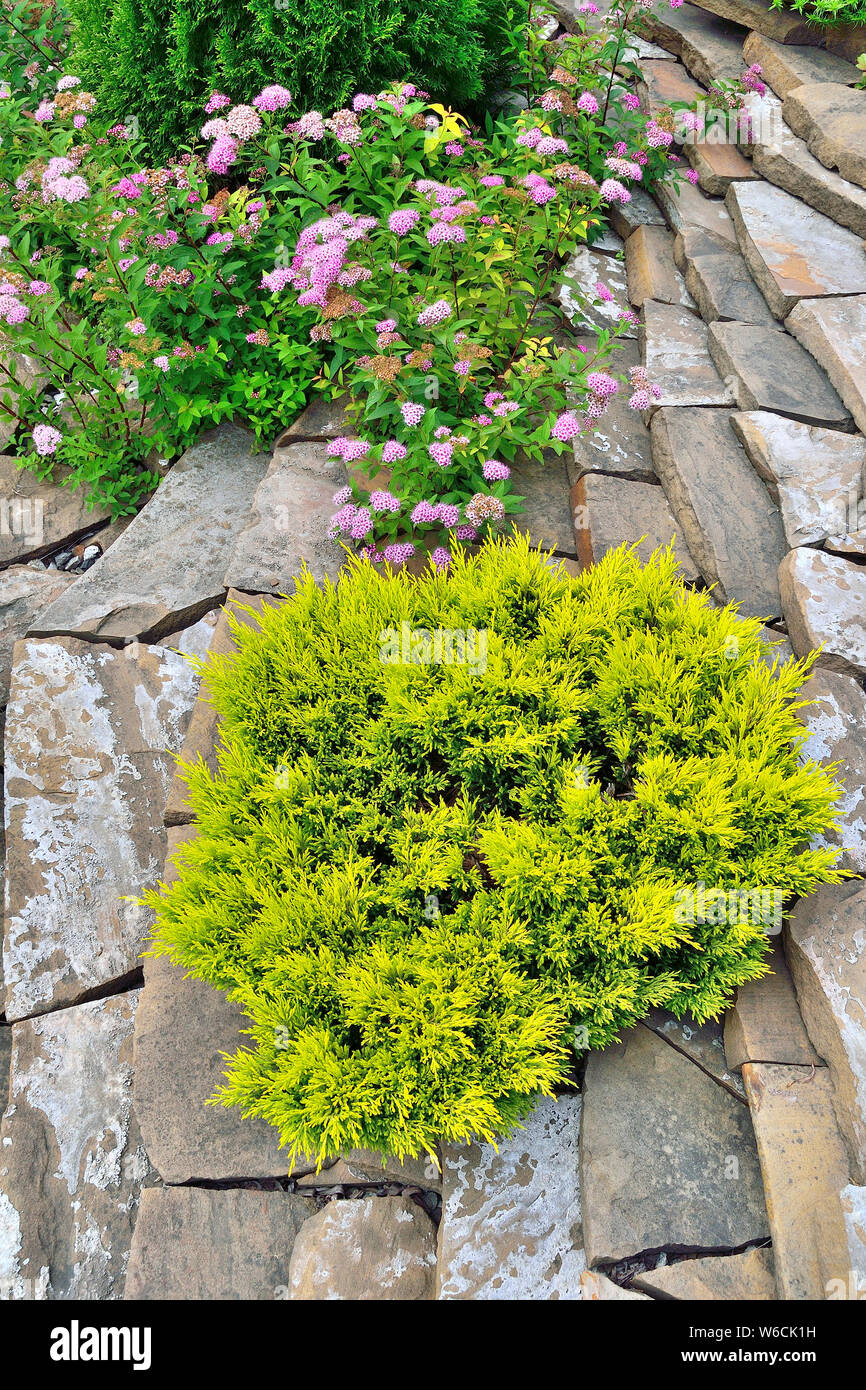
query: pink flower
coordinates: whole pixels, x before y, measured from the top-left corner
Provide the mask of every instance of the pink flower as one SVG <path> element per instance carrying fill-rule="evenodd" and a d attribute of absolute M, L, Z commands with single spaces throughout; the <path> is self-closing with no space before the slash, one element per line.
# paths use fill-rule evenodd
<path fill-rule="evenodd" d="M 219 117 L 205 122 L 200 131 L 202 138 L 209 140 L 213 140 L 221 136 L 227 135 L 229 132 L 227 121 L 223 118 Z"/>
<path fill-rule="evenodd" d="M 382 450 L 381 458 L 383 463 L 389 464 L 404 459 L 407 455 L 407 449 L 403 444 L 393 439 L 386 442 Z"/>
<path fill-rule="evenodd" d="M 625 93 L 623 96 L 623 104 L 629 111 L 637 111 L 641 109 L 639 97 L 631 93 Z"/>
<path fill-rule="evenodd" d="M 422 309 L 416 320 L 419 326 L 434 326 L 442 322 L 451 315 L 452 310 L 448 301 L 443 298 Z"/>
<path fill-rule="evenodd" d="M 51 285 L 47 282 L 39 280 L 32 280 L 28 286 L 29 293 L 39 296 L 45 295 L 51 293 Z"/>
<path fill-rule="evenodd" d="M 471 542 L 475 540 L 477 536 L 477 528 L 473 525 L 466 523 L 457 526 L 454 530 L 455 537 L 459 540 L 464 541 Z"/>
<path fill-rule="evenodd" d="M 415 547 L 411 542 L 400 543 L 392 544 L 385 548 L 383 555 L 385 560 L 394 567 L 399 568 L 415 555 Z"/>
<path fill-rule="evenodd" d="M 597 100 L 590 92 L 584 92 L 576 103 L 577 109 L 587 114 L 595 115 L 599 109 L 599 105 Z"/>
<path fill-rule="evenodd" d="M 292 93 L 286 88 L 279 85 L 271 85 L 264 88 L 253 100 L 252 104 L 258 111 L 272 112 L 290 106 L 292 99 Z"/>
<path fill-rule="evenodd" d="M 486 481 L 493 482 L 506 480 L 510 475 L 510 470 L 507 465 L 496 460 L 488 460 L 483 465 L 483 475 Z"/>
<path fill-rule="evenodd" d="M 43 457 L 53 455 L 62 440 L 62 434 L 56 429 L 48 425 L 39 424 L 34 427 L 32 434 L 33 443 L 37 453 Z"/>
<path fill-rule="evenodd" d="M 442 571 L 447 571 L 451 565 L 451 554 L 445 547 L 436 547 L 431 554 L 431 561 L 436 569 Z"/>
<path fill-rule="evenodd" d="M 352 105 L 352 109 L 357 113 L 367 110 L 375 109 L 377 102 L 377 98 L 371 94 L 359 93 L 353 98 Z"/>
<path fill-rule="evenodd" d="M 226 121 L 228 132 L 239 139 L 244 140 L 254 137 L 262 128 L 261 118 L 253 106 L 245 105 L 239 105 L 234 107 L 229 111 Z"/>
<path fill-rule="evenodd" d="M 419 424 L 425 413 L 425 408 L 419 404 L 414 402 L 404 402 L 400 408 L 404 423 L 408 426 L 413 427 Z"/>
<path fill-rule="evenodd" d="M 126 330 L 133 336 L 139 336 L 146 333 L 146 326 L 144 322 L 139 316 L 128 322 L 125 325 Z"/>
<path fill-rule="evenodd" d="M 87 123 L 87 116 L 81 112 L 73 116 L 73 126 L 77 129 L 82 129 Z"/>
<path fill-rule="evenodd" d="M 153 365 L 159 370 L 166 373 L 169 369 L 169 358 L 163 354 L 153 359 Z"/>
<path fill-rule="evenodd" d="M 438 517 L 438 510 L 437 506 L 426 501 L 419 501 L 413 509 L 410 516 L 413 525 L 428 524 L 435 522 Z"/>
<path fill-rule="evenodd" d="M 697 170 L 693 169 L 688 169 L 685 174 L 686 179 L 692 184 L 694 185 L 698 183 L 699 175 Z"/>
<path fill-rule="evenodd" d="M 55 107 L 53 102 L 44 99 L 38 106 L 34 114 L 34 120 L 40 123 L 48 123 L 53 119 L 55 111 Z"/>
<path fill-rule="evenodd" d="M 595 289 L 598 296 L 603 302 L 611 302 L 615 299 L 612 293 L 604 283 L 599 281 L 595 284 Z"/>
<path fill-rule="evenodd" d="M 238 149 L 238 142 L 230 136 L 220 136 L 214 142 L 207 156 L 207 166 L 210 171 L 217 174 L 226 174 L 237 157 Z"/>
<path fill-rule="evenodd" d="M 388 491 L 379 489 L 371 492 L 370 497 L 370 505 L 373 511 L 385 513 L 398 513 L 401 508 L 401 501 Z"/>
<path fill-rule="evenodd" d="M 335 505 L 341 508 L 351 501 L 352 494 L 352 490 L 350 486 L 344 486 L 337 491 L 333 496 L 332 500 Z"/>
<path fill-rule="evenodd" d="M 428 447 L 428 452 L 430 456 L 437 464 L 441 468 L 446 468 L 451 465 L 453 450 L 453 445 L 448 441 L 435 442 Z"/>
<path fill-rule="evenodd" d="M 437 518 L 442 526 L 449 529 L 453 528 L 459 521 L 460 510 L 457 505 L 440 503 L 437 507 Z"/>
<path fill-rule="evenodd" d="M 206 114 L 211 114 L 215 111 L 231 105 L 231 98 L 214 90 L 209 98 L 204 108 Z"/>
<path fill-rule="evenodd" d="M 488 175 L 480 178 L 480 184 L 485 187 L 490 188 L 504 186 L 505 180 L 502 176 L 494 175 Z"/>
<path fill-rule="evenodd" d="M 562 442 L 570 442 L 580 433 L 580 424 L 576 415 L 570 411 L 566 411 L 558 416 L 551 431 L 552 437 Z"/>
<path fill-rule="evenodd" d="M 619 385 L 617 381 L 605 373 L 601 372 L 590 372 L 587 377 L 587 383 L 588 389 L 598 396 L 607 397 L 617 393 L 619 389 Z"/>
<path fill-rule="evenodd" d="M 603 202 L 625 204 L 631 200 L 631 193 L 617 179 L 606 179 L 600 184 L 599 195 Z"/>

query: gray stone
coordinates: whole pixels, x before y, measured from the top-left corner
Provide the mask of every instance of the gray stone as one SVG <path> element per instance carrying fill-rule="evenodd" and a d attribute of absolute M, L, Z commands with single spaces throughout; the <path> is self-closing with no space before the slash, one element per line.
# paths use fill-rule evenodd
<path fill-rule="evenodd" d="M 649 11 L 642 15 L 642 25 L 649 36 L 675 54 L 698 81 L 707 87 L 720 80 L 733 81 L 743 70 L 742 49 L 746 31 L 693 4 L 685 4 L 676 10 L 667 5 L 657 11 Z"/>
<path fill-rule="evenodd" d="M 852 415 L 859 430 L 866 434 L 866 294 L 853 297 L 823 300 L 813 299 L 800 302 L 789 317 L 786 326 L 822 366 Z"/>
<path fill-rule="evenodd" d="M 319 393 L 278 438 L 275 445 L 276 451 L 291 444 L 304 441 L 325 440 L 351 433 L 351 424 L 347 415 L 345 397 L 332 400 Z"/>
<path fill-rule="evenodd" d="M 745 64 L 759 63 L 762 70 L 762 79 L 782 99 L 792 90 L 806 83 L 827 82 L 845 84 L 855 83 L 860 75 L 856 67 L 839 57 L 814 47 L 781 44 L 757 32 L 748 34 L 741 53 Z"/>
<path fill-rule="evenodd" d="M 548 450 L 543 461 L 531 460 L 520 454 L 511 465 L 510 483 L 516 495 L 522 497 L 521 512 L 515 519 L 520 531 L 530 537 L 534 545 L 570 557 L 576 555 L 575 538 L 570 509 L 567 458 Z"/>
<path fill-rule="evenodd" d="M 838 765 L 836 776 L 844 788 L 836 802 L 835 815 L 840 829 L 815 838 L 813 847 L 845 848 L 838 865 L 860 874 L 866 874 L 866 696 L 860 684 L 848 676 L 818 667 L 804 685 L 799 698 L 816 702 L 800 710 L 797 714 L 810 734 L 802 753 L 817 763 Z"/>
<path fill-rule="evenodd" d="M 15 565 L 0 572 L 0 705 L 5 704 L 8 699 L 13 647 L 18 640 L 23 638 L 36 615 L 72 582 L 72 577 L 55 570 L 37 569 L 28 565 Z"/>
<path fill-rule="evenodd" d="M 345 466 L 339 458 L 329 458 L 325 440 L 293 443 L 276 450 L 253 500 L 249 523 L 239 536 L 224 575 L 224 587 L 263 593 L 295 593 L 294 579 L 306 566 L 317 581 L 336 580 L 345 554 L 341 546 L 327 535 L 330 520 L 336 509 L 333 500 L 334 492 L 348 482 Z"/>
<path fill-rule="evenodd" d="M 172 469 L 151 499 L 98 563 L 88 571 L 42 614 L 32 630 L 38 635 L 78 634 L 92 638 L 155 640 L 195 620 L 222 598 L 226 587 L 223 577 L 238 535 L 246 523 L 254 495 L 268 463 L 267 456 L 250 454 L 254 436 L 230 424 L 205 433 Z"/>
<path fill-rule="evenodd" d="M 742 615 L 772 618 L 782 613 L 776 569 L 787 548 L 778 511 L 730 429 L 728 411 L 690 411 L 665 408 L 656 413 L 651 426 L 654 463 L 691 552 L 708 584 L 716 584 L 722 602 L 738 602 Z"/>
<path fill-rule="evenodd" d="M 621 1043 L 590 1054 L 586 1065 L 581 1143 L 581 1181 L 587 1263 L 607 1263 L 652 1250 L 728 1249 L 763 1238 L 768 1232 L 759 1167 L 747 1107 L 652 1030 L 640 1026 L 626 1033 Z"/>
<path fill-rule="evenodd" d="M 492 1144 L 443 1145 L 443 1208 L 439 1233 L 438 1298 L 445 1300 L 572 1300 L 580 1298 L 580 1277 L 586 1266 L 583 1250 L 578 1162 L 581 1096 L 541 1100 L 527 1117 L 522 1128 Z"/>
<path fill-rule="evenodd" d="M 850 1266 L 847 1286 L 828 1290 L 828 1297 L 862 1300 L 866 1284 L 866 1187 L 849 1184 L 841 1191 L 840 1198 L 846 1229 Z"/>
<path fill-rule="evenodd" d="M 705 321 L 709 323 L 719 319 L 753 323 L 769 327 L 775 322 L 763 297 L 751 279 L 741 253 L 728 243 L 702 228 L 694 227 L 677 234 L 674 245 L 674 257 L 685 278 L 686 287 L 694 298 Z"/>
<path fill-rule="evenodd" d="M 817 905 L 812 897 L 800 901 L 789 920 L 787 939 L 788 953 L 802 1013 L 811 1035 L 828 1064 L 833 1082 L 838 1123 L 847 1147 L 852 1175 L 858 1183 L 866 1182 L 866 888 L 844 898 L 837 894 L 835 903 L 825 891 Z"/>
<path fill-rule="evenodd" d="M 613 204 L 608 211 L 612 228 L 621 238 L 626 239 L 640 226 L 645 225 L 665 226 L 665 219 L 660 209 L 647 192 L 639 187 L 633 186 L 630 191 L 631 195 L 630 201 L 624 205 Z"/>
<path fill-rule="evenodd" d="M 625 259 L 629 299 L 634 306 L 639 307 L 648 299 L 695 309 L 694 301 L 688 292 L 673 259 L 673 235 L 664 227 L 645 226 L 637 229 L 625 242 Z"/>
<path fill-rule="evenodd" d="M 565 267 L 558 293 L 558 300 L 567 317 L 578 329 L 589 327 L 611 330 L 619 324 L 624 314 L 629 311 L 625 269 L 623 263 L 583 246 L 570 257 Z M 600 300 L 596 286 L 603 284 L 615 298 L 608 301 Z M 636 329 L 626 326 L 624 336 L 636 337 Z"/>
<path fill-rule="evenodd" d="M 643 307 L 643 321 L 640 338 L 644 361 L 651 382 L 661 389 L 656 406 L 721 406 L 733 403 L 733 394 L 721 378 L 710 355 L 707 325 L 686 309 L 647 300 Z"/>
<path fill-rule="evenodd" d="M 682 180 L 678 182 L 666 178 L 658 185 L 656 192 L 669 226 L 676 232 L 681 232 L 691 227 L 700 227 L 726 242 L 736 249 L 738 244 L 733 223 L 724 203 L 717 199 L 708 198 L 688 181 Z"/>
<path fill-rule="evenodd" d="M 332 1202 L 304 1224 L 296 1238 L 290 1264 L 289 1299 L 307 1301 L 427 1301 L 433 1297 L 436 1262 L 436 1231 L 425 1211 L 407 1198 L 402 1196 L 372 1197 Z"/>
<path fill-rule="evenodd" d="M 754 411 L 732 414 L 731 423 L 753 465 L 779 507 L 789 547 L 817 544 L 858 529 L 863 473 L 866 463 L 866 441 L 859 436 L 809 425 L 766 411 Z"/>
<path fill-rule="evenodd" d="M 135 1229 L 126 1277 L 125 1298 L 129 1300 L 212 1301 L 286 1299 L 290 1259 L 295 1240 L 305 1221 L 316 1213 L 313 1200 L 277 1191 L 180 1189 L 148 1189 L 143 1195 Z"/>
<path fill-rule="evenodd" d="M 641 481 L 651 481 L 656 479 L 652 462 L 649 432 L 638 411 L 628 408 L 629 391 L 622 387 L 616 396 L 610 397 L 606 411 L 592 432 L 582 433 L 575 438 L 573 459 L 566 456 L 569 481 L 572 486 L 586 472 L 601 472 Z M 635 340 L 624 340 L 617 347 L 612 370 L 626 375 L 630 368 L 641 365 L 641 353 Z M 584 340 L 592 354 L 595 344 Z"/>
<path fill-rule="evenodd" d="M 179 752 L 199 680 L 182 656 L 138 644 L 121 652 L 69 638 L 16 644 L 6 732 L 6 833 L 7 865 L 5 967 L 7 1015 L 14 1020 L 79 1001 L 110 985 L 117 987 L 132 976 L 153 918 L 135 899 L 157 880 L 166 850 L 160 811 L 172 776 L 172 754 Z"/>
<path fill-rule="evenodd" d="M 725 1256 L 682 1260 L 633 1277 L 633 1285 L 659 1298 L 692 1301 L 731 1300 L 777 1300 L 772 1250 L 758 1247 L 744 1253 Z"/>
<path fill-rule="evenodd" d="M 188 627 L 164 637 L 160 644 L 187 656 L 203 659 L 207 654 L 212 643 L 221 610 L 216 608 Z"/>
<path fill-rule="evenodd" d="M 862 678 L 866 673 L 866 571 L 839 557 L 804 546 L 788 552 L 780 566 L 779 583 L 784 614 L 791 642 L 798 656 L 802 657 L 819 648 L 818 664 L 829 669 Z"/>
<path fill-rule="evenodd" d="M 605 554 L 623 544 L 636 545 L 639 558 L 645 564 L 654 550 L 674 544 L 683 579 L 693 583 L 699 575 L 686 543 L 681 535 L 662 488 L 655 485 L 601 475 L 588 474 L 576 483 L 571 494 L 578 560 L 585 569 L 601 560 Z"/>
<path fill-rule="evenodd" d="M 12 1027 L 0 1022 L 0 1107 L 5 1110 L 8 1100 L 10 1071 L 12 1048 Z M 0 1005 L 2 1005 L 2 992 L 0 992 Z M 0 979 L 0 991 L 2 991 L 2 979 Z"/>
<path fill-rule="evenodd" d="M 725 202 L 736 227 L 741 249 L 750 271 L 777 319 L 785 319 L 799 299 L 827 295 L 845 295 L 866 291 L 866 254 L 857 236 L 782 189 L 765 182 L 731 184 Z"/>
<path fill-rule="evenodd" d="M 674 1047 L 741 1100 L 746 1100 L 740 1076 L 729 1068 L 725 1053 L 722 1024 L 717 1020 L 708 1020 L 701 1024 L 688 1015 L 679 1020 L 664 1009 L 652 1008 L 643 1024 Z"/>
<path fill-rule="evenodd" d="M 756 30 L 782 43 L 801 44 L 820 43 L 821 32 L 808 23 L 805 17 L 786 10 L 771 7 L 770 0 L 701 0 L 700 8 L 751 30 Z"/>
<path fill-rule="evenodd" d="M 866 190 L 844 179 L 836 172 L 826 168 L 809 151 L 805 143 L 782 126 L 780 133 L 754 146 L 753 165 L 756 172 L 841 225 L 850 229 L 861 237 L 866 236 Z"/>
<path fill-rule="evenodd" d="M 850 424 L 850 415 L 825 375 L 812 358 L 791 336 L 780 329 L 735 322 L 713 322 L 709 328 L 709 350 L 720 375 L 732 388 L 738 405 L 742 411 L 756 410 L 773 412 L 806 422 L 838 429 Z"/>
<path fill-rule="evenodd" d="M 828 168 L 836 168 L 843 177 L 866 188 L 866 100 L 862 91 L 830 82 L 811 82 L 797 87 L 788 93 L 783 102 L 783 113 L 786 121 L 793 131 L 805 140 L 811 152 Z"/>
<path fill-rule="evenodd" d="M 442 1184 L 441 1169 L 437 1167 L 430 1156 L 425 1154 L 415 1157 L 407 1156 L 401 1161 L 391 1155 L 386 1157 L 368 1150 L 357 1149 L 344 1152 L 343 1162 L 348 1173 L 360 1181 L 373 1182 L 398 1183 L 427 1190 L 440 1191 Z"/>
<path fill-rule="evenodd" d="M 55 465 L 51 480 L 41 479 L 30 470 L 19 468 L 14 457 L 0 454 L 0 567 L 13 563 L 19 564 L 49 552 L 64 543 L 71 544 L 83 534 L 110 518 L 107 508 L 88 510 L 86 505 L 87 489 L 74 490 L 62 484 L 70 479 L 72 471 Z"/>
<path fill-rule="evenodd" d="M 823 1065 L 821 1058 L 812 1045 L 801 1016 L 786 959 L 777 935 L 769 943 L 771 972 L 760 979 L 750 981 L 738 987 L 733 1003 L 724 1016 L 724 1049 L 728 1065 L 736 1072 L 747 1062 L 767 1062 L 796 1065 Z"/>
<path fill-rule="evenodd" d="M 13 1299 L 120 1299 L 136 1214 L 143 1186 L 154 1181 L 132 1106 L 132 1033 L 138 990 L 63 1010 L 14 1026 L 10 1104 L 2 1120 L 0 1156 L 0 1296 Z"/>

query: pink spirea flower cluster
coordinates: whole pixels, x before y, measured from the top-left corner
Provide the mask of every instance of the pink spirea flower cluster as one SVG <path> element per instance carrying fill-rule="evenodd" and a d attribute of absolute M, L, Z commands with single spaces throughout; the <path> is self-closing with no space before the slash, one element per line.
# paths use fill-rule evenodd
<path fill-rule="evenodd" d="M 63 435 L 55 428 L 45 424 L 38 424 L 33 428 L 32 435 L 35 450 L 41 456 L 45 457 L 53 455 L 62 441 Z"/>
<path fill-rule="evenodd" d="M 328 454 L 332 457 L 338 457 L 347 463 L 366 457 L 372 446 L 370 442 L 359 439 L 340 436 L 331 441 L 328 448 Z"/>

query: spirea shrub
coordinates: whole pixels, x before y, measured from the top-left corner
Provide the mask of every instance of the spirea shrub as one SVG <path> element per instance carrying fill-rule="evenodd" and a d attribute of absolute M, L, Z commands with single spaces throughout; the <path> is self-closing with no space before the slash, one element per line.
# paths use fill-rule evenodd
<path fill-rule="evenodd" d="M 184 769 L 200 834 L 182 849 L 179 878 L 146 900 L 158 913 L 152 950 L 227 993 L 250 1017 L 250 1041 L 229 1062 L 222 1102 L 272 1123 L 290 1148 L 326 1156 L 357 1145 L 399 1155 L 507 1132 L 539 1097 L 564 1084 L 576 1051 L 605 1046 L 657 1005 L 703 1021 L 722 1012 L 736 986 L 764 974 L 768 924 L 752 911 L 688 909 L 687 903 L 734 902 L 761 892 L 789 901 L 839 877 L 833 849 L 807 847 L 830 824 L 837 787 L 824 770 L 803 758 L 798 692 L 811 663 L 766 664 L 760 625 L 682 587 L 671 552 L 657 552 L 645 568 L 624 548 L 574 579 L 519 538 L 487 544 L 473 559 L 459 553 L 449 576 L 432 571 L 418 583 L 354 559 L 335 588 L 299 579 L 297 594 L 245 628 L 234 623 L 238 652 L 204 662 L 207 688 L 221 719 L 219 767 L 213 776 L 201 762 Z"/>

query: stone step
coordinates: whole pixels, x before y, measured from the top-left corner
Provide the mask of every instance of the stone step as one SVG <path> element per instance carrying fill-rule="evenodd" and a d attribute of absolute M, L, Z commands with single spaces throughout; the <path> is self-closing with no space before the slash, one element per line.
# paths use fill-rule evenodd
<path fill-rule="evenodd" d="M 861 679 L 866 675 L 866 570 L 839 557 L 806 546 L 788 552 L 780 566 L 779 581 L 783 610 L 791 642 L 797 655 L 803 657 L 820 648 L 817 665 Z"/>
<path fill-rule="evenodd" d="M 861 90 L 827 82 L 804 83 L 790 91 L 783 101 L 783 117 L 794 132 L 805 140 L 811 152 L 827 167 L 837 169 L 843 177 L 866 188 L 866 98 Z"/>
<path fill-rule="evenodd" d="M 647 300 L 644 304 L 640 338 L 644 364 L 647 368 L 650 381 L 659 387 L 661 392 L 658 402 L 659 406 L 719 406 L 733 403 L 733 394 L 719 376 L 709 352 L 707 325 L 687 309 Z"/>
<path fill-rule="evenodd" d="M 752 280 L 741 253 L 726 241 L 698 226 L 678 233 L 674 243 L 674 260 L 684 276 L 686 287 L 695 299 L 702 316 L 707 323 L 720 319 L 752 323 L 771 328 L 775 322 L 763 296 Z"/>
<path fill-rule="evenodd" d="M 569 482 L 572 487 L 585 473 L 605 473 L 644 482 L 655 481 L 649 432 L 638 411 L 628 408 L 628 391 L 622 387 L 617 394 L 609 399 L 608 407 L 593 431 L 579 434 L 575 439 L 573 457 L 566 455 Z M 636 340 L 624 340 L 615 352 L 613 366 L 617 373 L 626 374 L 630 368 L 641 365 L 641 353 Z M 596 340 L 585 338 L 581 341 L 590 359 L 595 350 Z"/>
<path fill-rule="evenodd" d="M 674 541 L 682 576 L 689 583 L 699 579 L 699 573 L 668 504 L 663 488 L 656 484 L 633 482 L 598 474 L 587 474 L 576 483 L 571 494 L 578 560 L 585 569 L 602 559 L 605 554 L 623 544 L 637 545 L 637 553 L 643 563 L 647 563 L 652 552 L 660 547 L 667 547 Z"/>
<path fill-rule="evenodd" d="M 720 80 L 735 80 L 743 71 L 742 49 L 748 30 L 687 2 L 676 9 L 667 6 L 642 14 L 642 27 L 651 39 L 676 55 L 696 80 L 707 87 Z"/>
<path fill-rule="evenodd" d="M 866 1183 L 866 887 L 847 883 L 826 889 L 798 903 L 788 923 L 786 943 L 803 1016 L 811 1034 L 828 1063 L 835 1093 L 837 1119 L 848 1153 L 852 1178 L 859 1183 Z"/>
<path fill-rule="evenodd" d="M 841 850 L 837 866 L 851 872 L 866 875 L 866 696 L 860 683 L 848 676 L 818 666 L 803 687 L 800 697 L 815 702 L 798 711 L 798 717 L 809 734 L 803 748 L 803 755 L 819 763 L 837 765 L 837 780 L 842 784 L 833 811 L 839 829 L 829 830 L 811 840 L 812 847 Z"/>
<path fill-rule="evenodd" d="M 706 197 L 700 190 L 687 181 L 681 181 L 676 185 L 666 179 L 657 186 L 656 194 L 668 225 L 675 232 L 682 232 L 689 228 L 696 227 L 707 230 L 737 249 L 738 245 L 735 227 L 723 201 Z"/>
<path fill-rule="evenodd" d="M 854 64 L 819 48 L 779 43 L 755 31 L 748 35 L 743 47 L 742 56 L 745 64 L 760 64 L 762 80 L 782 99 L 796 87 L 809 83 L 826 82 L 846 85 L 858 82 L 860 74 Z"/>
<path fill-rule="evenodd" d="M 639 227 L 643 225 L 665 226 L 665 218 L 660 208 L 649 194 L 643 189 L 633 186 L 631 190 L 631 198 L 627 204 L 612 204 L 609 210 L 611 227 L 621 238 L 626 239 Z"/>
<path fill-rule="evenodd" d="M 813 1046 L 799 1009 L 793 983 L 779 937 L 773 937 L 768 961 L 772 972 L 759 980 L 749 981 L 737 989 L 733 1005 L 725 1014 L 724 1041 L 726 1059 L 732 1070 L 740 1071 L 746 1062 L 768 1062 L 790 1065 L 820 1066 L 825 1063 Z"/>
<path fill-rule="evenodd" d="M 755 1131 L 772 1237 L 778 1297 L 788 1300 L 826 1299 L 830 1280 L 847 1279 L 850 1263 L 840 1193 L 849 1182 L 847 1159 L 835 1117 L 832 1084 L 828 1069 L 749 1062 L 742 1069 Z"/>
<path fill-rule="evenodd" d="M 641 69 L 641 77 L 638 81 L 637 90 L 643 110 L 654 116 L 674 102 L 692 103 L 706 96 L 705 89 L 689 78 L 681 64 L 674 61 L 644 62 Z"/>
<path fill-rule="evenodd" d="M 629 312 L 625 267 L 622 262 L 604 253 L 582 246 L 568 260 L 562 272 L 557 298 L 566 316 L 578 330 L 595 329 L 611 329 L 620 324 L 624 314 Z M 637 337 L 637 329 L 622 325 L 619 330 L 626 337 Z M 613 299 L 602 299 L 597 291 L 601 284 Z"/>
<path fill-rule="evenodd" d="M 741 1254 L 684 1259 L 635 1275 L 632 1281 L 633 1286 L 659 1298 L 689 1301 L 729 1300 L 775 1300 L 778 1296 L 775 1283 L 773 1255 L 770 1249 L 758 1247 Z"/>
<path fill-rule="evenodd" d="M 662 408 L 653 417 L 651 429 L 654 464 L 690 550 L 706 582 L 717 586 L 716 592 L 723 602 L 739 602 L 741 614 L 769 619 L 782 613 L 777 576 L 778 566 L 787 549 L 779 513 L 731 430 L 728 410 L 691 410 Z"/>
<path fill-rule="evenodd" d="M 859 430 L 866 435 L 866 294 L 843 298 L 811 299 L 800 301 L 786 321 L 786 327 L 821 365 L 852 415 Z"/>
<path fill-rule="evenodd" d="M 812 426 L 763 410 L 732 414 L 731 423 L 752 464 L 779 506 L 788 546 L 828 544 L 833 550 L 832 540 L 866 526 L 866 516 L 860 517 L 863 510 L 863 480 L 866 467 L 866 440 L 859 436 Z"/>
<path fill-rule="evenodd" d="M 625 242 L 625 261 L 629 300 L 633 306 L 640 308 L 647 299 L 670 304 L 677 304 L 693 310 L 696 306 L 673 260 L 674 235 L 665 227 L 645 226 L 637 229 Z"/>
<path fill-rule="evenodd" d="M 866 257 L 861 240 L 853 233 L 772 183 L 732 183 L 724 202 L 734 222 L 740 246 L 749 269 L 776 318 L 784 320 L 801 298 L 858 294 L 866 291 Z"/>
<path fill-rule="evenodd" d="M 809 23 L 805 17 L 789 10 L 772 7 L 769 0 L 700 0 L 700 8 L 750 30 L 755 30 L 781 43 L 790 44 L 818 45 L 821 41 L 821 31 Z"/>
<path fill-rule="evenodd" d="M 735 144 L 720 144 L 703 141 L 695 142 L 687 140 L 683 146 L 683 151 L 692 168 L 697 172 L 699 186 L 706 194 L 724 197 L 731 183 L 740 180 L 757 180 L 760 176 L 748 159 L 744 157 Z"/>
<path fill-rule="evenodd" d="M 740 410 L 769 411 L 833 429 L 850 428 L 850 415 L 824 373 L 791 335 L 778 328 L 768 328 L 758 325 L 716 321 L 709 326 L 709 349 L 719 374 L 731 387 Z"/>
<path fill-rule="evenodd" d="M 792 132 L 782 117 L 782 103 L 774 96 L 768 94 L 749 102 L 753 117 L 754 140 L 751 146 L 752 163 L 756 172 L 821 213 L 861 236 L 866 235 L 866 191 L 825 166 L 810 152 L 806 143 Z M 821 50 L 807 50 L 817 54 Z"/>
<path fill-rule="evenodd" d="M 745 1092 L 739 1075 L 729 1069 L 725 1055 L 722 1024 L 718 1020 L 712 1019 L 701 1023 L 689 1014 L 676 1018 L 664 1009 L 653 1007 L 643 1021 L 643 1025 L 655 1032 L 667 1042 L 681 1052 L 739 1099 L 745 1103 Z"/>

